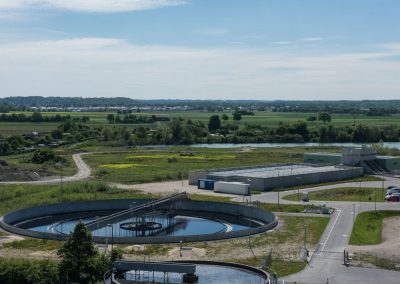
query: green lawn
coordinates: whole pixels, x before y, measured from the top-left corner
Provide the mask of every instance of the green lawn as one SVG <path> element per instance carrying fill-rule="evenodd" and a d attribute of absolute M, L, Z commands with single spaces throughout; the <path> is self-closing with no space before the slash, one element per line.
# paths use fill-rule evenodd
<path fill-rule="evenodd" d="M 400 211 L 369 211 L 367 212 L 363 212 L 357 215 L 353 229 L 350 239 L 349 244 L 356 245 L 374 245 L 378 244 L 382 242 L 382 231 L 383 219 L 394 216 L 400 216 Z"/>
<path fill-rule="evenodd" d="M 310 200 L 319 201 L 343 201 L 366 202 L 375 202 L 375 192 L 376 194 L 376 202 L 383 202 L 386 190 L 385 188 L 382 192 L 382 188 L 368 188 L 348 187 L 344 187 L 342 188 L 335 188 L 310 192 L 308 195 Z M 292 194 L 287 196 L 283 197 L 283 199 L 293 201 L 298 201 L 298 194 Z M 300 197 L 301 199 L 301 192 Z"/>

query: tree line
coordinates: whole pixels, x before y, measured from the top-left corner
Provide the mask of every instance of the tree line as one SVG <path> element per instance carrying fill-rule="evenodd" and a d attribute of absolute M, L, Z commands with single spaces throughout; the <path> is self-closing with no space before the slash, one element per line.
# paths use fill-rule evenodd
<path fill-rule="evenodd" d="M 6 114 L 4 113 L 0 115 L 0 122 L 36 122 L 34 123 L 41 122 L 61 122 L 69 120 L 77 121 L 85 123 L 89 122 L 90 118 L 91 117 L 85 116 L 78 117 L 76 116 L 72 117 L 68 115 L 63 116 L 59 114 L 53 115 L 44 115 L 43 116 L 41 112 L 34 112 L 30 115 L 27 115 L 23 113 L 18 113 Z"/>
<path fill-rule="evenodd" d="M 170 118 L 166 116 L 148 115 L 137 115 L 129 113 L 126 113 L 122 115 L 118 114 L 116 115 L 112 114 L 108 114 L 106 117 L 107 121 L 111 124 L 126 124 L 145 123 L 153 123 L 159 121 L 170 121 Z"/>
<path fill-rule="evenodd" d="M 400 138 L 400 129 L 398 125 L 378 126 L 372 126 L 354 122 L 353 126 L 335 126 L 330 123 L 332 119 L 329 113 L 322 113 L 315 116 L 310 116 L 306 121 L 302 120 L 292 123 L 280 123 L 274 127 L 269 127 L 257 124 L 245 124 L 239 125 L 238 121 L 242 118 L 240 113 L 233 113 L 231 117 L 226 114 L 209 116 L 208 124 L 198 120 L 175 118 L 164 124 L 146 127 L 142 125 L 125 127 L 111 124 L 106 126 L 98 125 L 91 126 L 83 123 L 69 120 L 63 122 L 55 129 L 49 133 L 36 136 L 24 135 L 14 135 L 0 139 L 0 155 L 8 155 L 20 152 L 26 149 L 75 143 L 90 140 L 112 146 L 161 145 L 181 145 L 211 143 L 271 143 L 338 142 L 374 143 L 382 141 L 389 142 L 397 142 Z M 323 125 L 314 125 L 315 120 L 323 121 Z"/>

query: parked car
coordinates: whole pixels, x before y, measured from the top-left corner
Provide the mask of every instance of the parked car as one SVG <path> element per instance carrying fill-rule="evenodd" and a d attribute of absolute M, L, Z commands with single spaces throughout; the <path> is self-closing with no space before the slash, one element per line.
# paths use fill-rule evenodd
<path fill-rule="evenodd" d="M 392 188 L 387 190 L 386 195 L 388 195 L 389 193 L 389 195 L 393 193 L 400 193 L 400 188 L 394 187 Z"/>
<path fill-rule="evenodd" d="M 385 200 L 391 202 L 399 202 L 400 200 L 400 193 L 393 193 L 389 195 L 387 195 L 385 196 Z"/>

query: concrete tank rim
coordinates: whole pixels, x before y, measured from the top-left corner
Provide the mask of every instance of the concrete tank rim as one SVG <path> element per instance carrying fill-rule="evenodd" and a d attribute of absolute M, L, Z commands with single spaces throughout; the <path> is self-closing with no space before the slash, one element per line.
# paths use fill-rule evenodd
<path fill-rule="evenodd" d="M 262 225 L 232 232 L 205 234 L 190 235 L 184 236 L 141 237 L 114 237 L 114 244 L 155 244 L 164 243 L 195 242 L 219 240 L 243 237 L 260 233 L 273 229 L 278 223 L 276 215 L 269 211 L 260 208 L 233 203 L 214 201 L 187 200 L 186 203 L 199 204 L 205 205 L 218 204 L 242 209 L 248 212 L 248 215 L 242 215 L 242 217 L 263 221 L 265 225 Z M 72 205 L 84 205 L 85 203 L 98 204 L 122 202 L 130 202 L 136 200 L 144 201 L 150 199 L 143 199 L 133 198 L 131 199 L 109 199 L 99 200 L 77 201 L 39 205 L 12 211 L 0 217 L 0 227 L 8 232 L 15 234 L 34 238 L 54 240 L 66 240 L 69 235 L 62 235 L 45 232 L 40 232 L 19 228 L 14 226 L 16 223 L 33 218 L 45 217 L 50 215 L 45 213 L 40 216 L 25 216 L 25 218 L 11 223 L 7 222 L 7 218 L 13 214 L 26 213 L 33 209 L 56 208 L 69 207 Z M 102 237 L 94 236 L 93 238 L 96 243 L 109 243 L 110 237 Z M 256 218 L 250 214 L 253 211 L 261 215 L 267 215 L 271 220 Z M 217 213 L 232 214 L 232 212 L 215 212 Z M 206 209 L 201 212 L 209 212 Z M 62 212 L 58 214 L 64 214 L 67 212 Z M 203 208 L 208 208 L 208 206 L 203 206 Z"/>

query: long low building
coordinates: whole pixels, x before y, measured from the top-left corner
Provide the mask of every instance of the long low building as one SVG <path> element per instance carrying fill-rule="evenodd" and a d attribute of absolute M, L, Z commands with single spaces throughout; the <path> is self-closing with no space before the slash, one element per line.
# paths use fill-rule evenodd
<path fill-rule="evenodd" d="M 189 183 L 196 186 L 198 179 L 205 179 L 217 181 L 232 182 L 240 182 L 249 184 L 252 190 L 266 191 L 277 188 L 291 187 L 300 185 L 315 184 L 341 180 L 358 177 L 363 175 L 363 168 L 337 165 L 318 165 L 296 164 L 281 164 L 279 165 L 262 166 L 256 167 L 236 168 L 212 170 L 198 171 L 191 172 L 189 175 Z"/>

